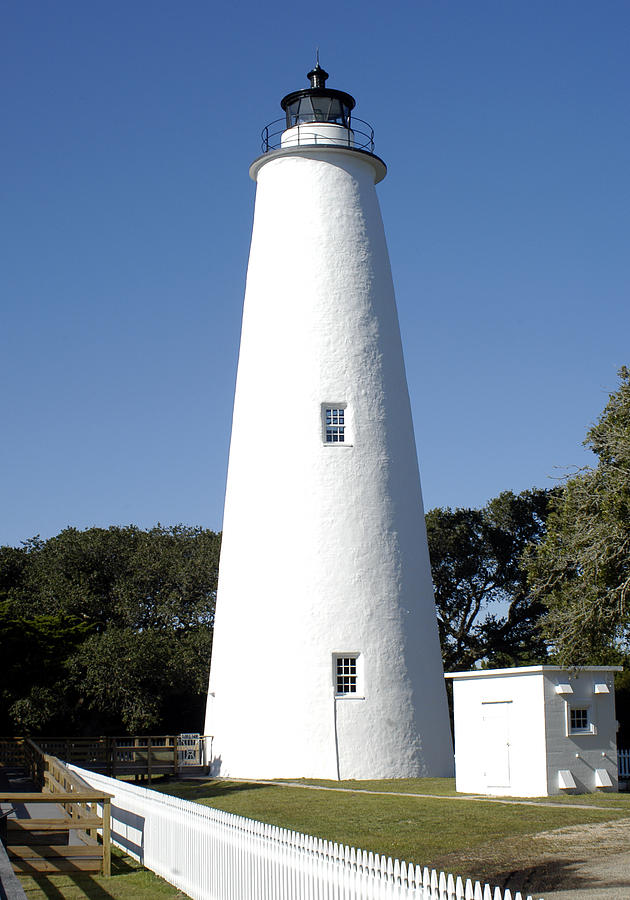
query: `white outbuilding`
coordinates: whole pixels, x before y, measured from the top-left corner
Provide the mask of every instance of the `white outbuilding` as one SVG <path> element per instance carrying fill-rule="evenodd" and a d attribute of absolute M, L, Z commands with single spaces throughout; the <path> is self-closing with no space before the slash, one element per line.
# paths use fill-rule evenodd
<path fill-rule="evenodd" d="M 614 675 L 621 667 L 605 666 L 571 669 L 549 665 L 471 671 L 446 674 L 453 684 L 456 791 L 495 795 L 536 796 L 618 789 Z"/>

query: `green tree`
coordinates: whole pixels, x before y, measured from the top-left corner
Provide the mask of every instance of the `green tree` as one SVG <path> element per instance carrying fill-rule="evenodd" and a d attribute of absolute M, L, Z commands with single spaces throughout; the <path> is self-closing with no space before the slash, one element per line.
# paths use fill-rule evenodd
<path fill-rule="evenodd" d="M 80 530 L 69 528 L 45 542 L 36 537 L 20 548 L 0 548 L 0 627 L 0 649 L 7 674 L 0 696 L 0 721 L 10 731 L 89 733 L 121 733 L 143 730 L 194 730 L 201 727 L 210 658 L 220 543 L 220 536 L 204 529 L 179 526 L 168 528 L 159 525 L 145 532 L 133 526 Z"/>
<path fill-rule="evenodd" d="M 58 613 L 21 616 L 9 599 L 0 600 L 0 659 L 2 663 L 2 677 L 0 681 L 0 732 L 5 734 L 14 730 L 17 723 L 21 730 L 33 731 L 44 718 L 53 728 L 72 717 L 74 699 L 66 684 L 65 660 L 87 639 L 92 629 L 90 625 L 79 618 Z"/>
<path fill-rule="evenodd" d="M 545 523 L 552 491 L 532 490 L 516 495 L 507 490 L 491 501 L 482 509 L 433 509 L 426 515 L 427 531 L 443 659 L 447 671 L 470 668 L 479 663 L 492 666 L 509 666 L 542 662 L 546 657 L 546 646 L 538 627 L 543 606 L 529 591 L 521 560 L 526 547 L 541 540 L 545 532 Z"/>
<path fill-rule="evenodd" d="M 102 633 L 91 635 L 69 659 L 67 668 L 76 688 L 81 690 L 86 706 L 86 721 L 91 723 L 97 711 L 100 724 L 110 731 L 119 731 L 122 725 L 125 732 L 139 734 L 157 730 L 167 733 L 200 730 L 209 673 L 211 642 L 211 631 L 207 626 L 186 630 L 148 629 L 140 632 L 114 625 Z"/>
<path fill-rule="evenodd" d="M 584 442 L 597 456 L 597 466 L 586 468 L 566 480 L 563 491 L 554 502 L 549 519 L 547 536 L 530 559 L 529 568 L 532 593 L 547 607 L 543 627 L 559 662 L 566 665 L 575 665 L 617 662 L 627 650 L 630 628 L 630 371 L 624 366 L 619 372 L 620 386 L 611 396 L 598 421 L 588 432 Z"/>

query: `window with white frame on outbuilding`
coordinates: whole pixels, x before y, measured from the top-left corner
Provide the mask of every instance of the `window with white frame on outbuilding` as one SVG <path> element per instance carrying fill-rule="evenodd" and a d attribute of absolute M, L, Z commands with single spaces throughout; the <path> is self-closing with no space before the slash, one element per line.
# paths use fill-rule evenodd
<path fill-rule="evenodd" d="M 592 729 L 591 726 L 589 706 L 571 706 L 569 709 L 569 734 L 586 733 L 590 733 Z"/>

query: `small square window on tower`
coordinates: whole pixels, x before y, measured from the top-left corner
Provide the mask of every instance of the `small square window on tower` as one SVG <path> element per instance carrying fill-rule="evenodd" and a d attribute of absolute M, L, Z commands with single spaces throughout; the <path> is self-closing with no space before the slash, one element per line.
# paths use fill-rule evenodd
<path fill-rule="evenodd" d="M 340 404 L 328 406 L 327 403 L 324 407 L 324 439 L 327 444 L 345 444 L 346 440 L 346 408 Z"/>
<path fill-rule="evenodd" d="M 361 654 L 356 653 L 339 653 L 333 655 L 333 676 L 335 697 L 351 697 L 358 698 L 363 697 Z"/>
<path fill-rule="evenodd" d="M 357 693 L 357 659 L 353 656 L 347 657 L 337 657 L 336 664 L 336 693 L 339 694 Z"/>

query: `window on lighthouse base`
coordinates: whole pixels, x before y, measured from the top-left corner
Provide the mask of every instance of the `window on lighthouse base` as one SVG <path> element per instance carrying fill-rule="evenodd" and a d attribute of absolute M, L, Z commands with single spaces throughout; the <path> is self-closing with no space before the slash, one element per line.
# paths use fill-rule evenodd
<path fill-rule="evenodd" d="M 359 653 L 349 653 L 333 653 L 333 679 L 336 698 L 363 698 L 362 671 L 362 661 Z"/>

